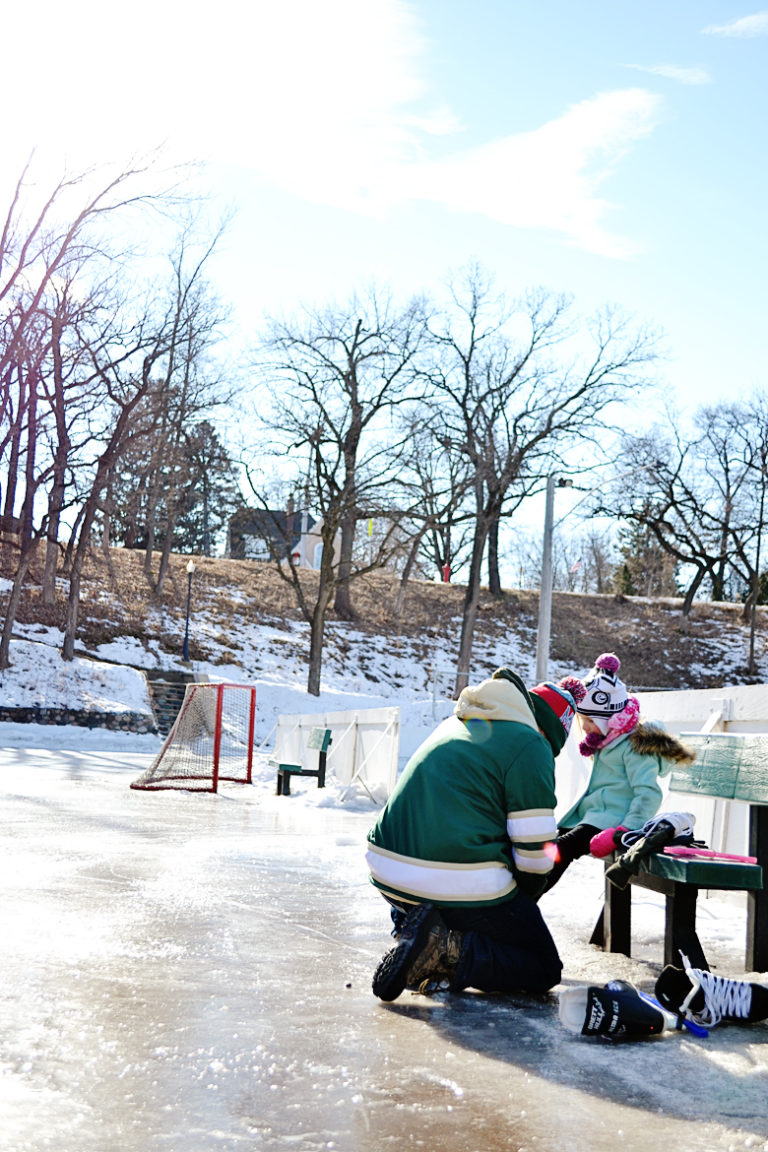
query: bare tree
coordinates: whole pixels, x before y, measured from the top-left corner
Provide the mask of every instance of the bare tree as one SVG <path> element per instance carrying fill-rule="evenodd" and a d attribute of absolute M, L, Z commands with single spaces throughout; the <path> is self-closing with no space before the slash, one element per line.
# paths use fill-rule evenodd
<path fill-rule="evenodd" d="M 334 589 L 334 608 L 339 617 L 353 618 L 350 588 L 356 523 L 371 516 L 371 505 L 386 505 L 382 497 L 374 498 L 374 489 L 383 492 L 383 482 L 371 483 L 371 475 L 381 474 L 384 443 L 392 454 L 391 420 L 393 411 L 414 397 L 418 355 L 424 326 L 424 303 L 417 299 L 398 309 L 388 297 L 372 288 L 364 297 L 354 297 L 347 307 L 307 312 L 303 322 L 271 321 L 268 336 L 257 362 L 271 387 L 284 389 L 292 407 L 299 409 L 300 417 L 291 416 L 282 400 L 270 425 L 290 427 L 295 448 L 311 448 L 312 438 L 320 428 L 324 444 L 339 456 L 332 469 L 332 486 L 344 495 L 339 560 Z M 358 499 L 358 491 L 366 491 L 366 500 Z"/>
<path fill-rule="evenodd" d="M 542 534 L 513 524 L 506 534 L 506 546 L 502 557 L 510 568 L 512 585 L 518 588 L 538 588 L 542 570 Z"/>
<path fill-rule="evenodd" d="M 586 574 L 584 564 L 584 545 L 581 537 L 569 533 L 553 532 L 553 589 L 569 591 L 585 590 Z"/>
<path fill-rule="evenodd" d="M 604 594 L 610 592 L 613 573 L 615 566 L 615 550 L 609 529 L 589 524 L 586 529 L 568 532 L 556 526 L 553 536 L 553 585 L 555 589 L 575 592 Z"/>
<path fill-rule="evenodd" d="M 743 616 L 750 624 L 747 672 L 753 677 L 757 671 L 755 657 L 756 611 L 760 593 L 761 567 L 763 563 L 763 539 L 766 523 L 766 497 L 768 493 L 768 399 L 764 393 L 757 391 L 743 404 L 725 409 L 730 426 L 732 450 L 739 460 L 744 462 L 746 469 L 740 517 L 733 520 L 730 534 L 733 550 L 730 558 L 733 567 L 742 579 L 748 591 L 745 599 Z"/>
<path fill-rule="evenodd" d="M 639 436 L 623 437 L 618 475 L 598 510 L 603 514 L 649 530 L 658 545 L 680 566 L 680 571 L 691 572 L 683 598 L 682 611 L 684 625 L 695 598 L 705 580 L 709 580 L 713 599 L 722 599 L 733 546 L 731 541 L 738 524 L 748 478 L 749 455 L 734 433 L 744 419 L 732 405 L 704 408 L 697 414 L 692 434 L 684 436 L 673 415 L 669 415 L 664 429 L 655 428 Z"/>
<path fill-rule="evenodd" d="M 553 533 L 553 589 L 559 591 L 606 594 L 612 591 L 612 579 L 615 566 L 614 548 L 609 529 L 601 529 L 593 525 L 572 531 L 556 524 Z M 506 560 L 512 567 L 515 585 L 522 588 L 537 588 L 540 582 L 542 565 L 542 533 L 512 527 L 506 550 Z"/>
<path fill-rule="evenodd" d="M 204 278 L 204 271 L 222 236 L 227 222 L 222 222 L 212 235 L 200 242 L 196 234 L 196 221 L 185 222 L 171 258 L 172 272 L 164 330 L 168 333 L 164 355 L 157 365 L 149 400 L 154 414 L 153 442 L 147 472 L 141 479 L 146 491 L 146 539 L 144 573 L 156 592 L 161 595 L 168 570 L 175 526 L 183 507 L 183 490 L 189 478 L 187 445 L 192 426 L 225 400 L 220 376 L 209 355 L 218 339 L 227 313 L 216 300 Z M 157 579 L 153 578 L 152 563 L 161 508 L 163 512 L 161 553 Z"/>
<path fill-rule="evenodd" d="M 108 342 L 92 348 L 93 362 L 103 386 L 110 418 L 105 424 L 90 471 L 90 481 L 71 540 L 72 545 L 69 569 L 69 591 L 65 618 L 62 658 L 69 661 L 73 658 L 78 625 L 82 571 L 91 542 L 91 534 L 109 479 L 131 439 L 148 435 L 149 426 L 138 421 L 142 403 L 152 390 L 154 365 L 167 354 L 169 334 L 162 324 L 156 329 L 146 315 L 139 323 L 126 332 L 115 331 Z"/>
<path fill-rule="evenodd" d="M 13 522 L 15 507 L 20 506 L 19 558 L 0 643 L 0 667 L 8 663 L 11 631 L 35 539 L 48 536 L 48 557 L 54 548 L 53 535 L 63 508 L 65 476 L 72 447 L 69 428 L 70 412 L 63 396 L 67 377 L 64 348 L 66 286 L 78 273 L 81 294 L 87 296 L 91 285 L 82 269 L 96 267 L 106 253 L 102 228 L 129 209 L 158 200 L 158 193 L 142 189 L 140 177 L 148 171 L 147 165 L 132 165 L 111 174 L 99 168 L 64 176 L 42 195 L 29 164 L 20 174 L 0 228 L 0 413 L 3 423 L 0 433 L 0 449 L 9 472 L 5 496 L 6 518 Z M 50 481 L 47 505 L 38 523 L 34 524 L 40 493 Z M 49 558 L 44 579 L 46 594 L 50 599 L 53 568 Z"/>
<path fill-rule="evenodd" d="M 403 459 L 399 485 L 408 508 L 401 521 L 401 528 L 407 545 L 406 558 L 401 570 L 394 614 L 396 621 L 400 620 L 408 581 L 420 560 L 433 574 L 445 580 L 449 579 L 452 566 L 457 568 L 465 558 L 472 514 L 466 503 L 471 477 L 464 457 L 454 450 L 450 438 L 445 432 L 439 412 L 427 402 L 416 406 L 408 412 L 405 424 L 409 446 Z"/>
<path fill-rule="evenodd" d="M 731 575 L 746 589 L 743 617 L 750 626 L 748 674 L 756 675 L 755 647 L 756 607 L 759 600 L 768 486 L 768 403 L 761 391 L 744 401 L 704 407 L 696 413 L 692 435 L 684 436 L 671 415 L 664 430 L 654 429 L 640 437 L 626 437 L 623 444 L 622 474 L 609 507 L 602 508 L 634 526 L 636 533 L 651 533 L 657 545 L 684 570 L 691 571 L 682 606 L 684 628 L 695 597 L 707 580 L 714 600 L 724 599 Z M 638 552 L 633 538 L 630 551 Z"/>
<path fill-rule="evenodd" d="M 460 445 L 472 471 L 475 521 L 457 664 L 456 693 L 467 684 L 480 591 L 481 567 L 489 536 L 500 518 L 511 513 L 551 469 L 553 456 L 580 437 L 586 441 L 606 425 L 602 415 L 614 402 L 631 393 L 645 381 L 644 371 L 655 356 L 655 335 L 633 326 L 613 310 L 606 310 L 582 330 L 571 320 L 569 300 L 538 290 L 513 306 L 494 294 L 488 276 L 473 266 L 451 288 L 452 305 L 440 323 L 430 326 L 434 358 L 430 376 L 453 440 Z M 592 346 L 587 354 L 570 350 L 570 342 L 589 335 Z"/>
<path fill-rule="evenodd" d="M 423 330 L 423 303 L 415 300 L 399 310 L 386 298 L 372 290 L 365 299 L 354 298 L 347 308 L 307 313 L 303 323 L 271 321 L 265 343 L 256 360 L 261 382 L 261 418 L 267 431 L 260 453 L 279 461 L 288 485 L 299 491 L 303 508 L 312 507 L 319 513 L 322 554 L 317 584 L 309 585 L 293 562 L 290 548 L 280 548 L 278 571 L 292 583 L 303 614 L 310 625 L 309 693 L 319 694 L 325 618 L 332 599 L 336 613 L 344 619 L 352 615 L 350 584 L 360 575 L 382 565 L 397 540 L 396 526 L 402 515 L 395 496 L 400 465 L 408 440 L 392 420 L 393 411 L 414 398 L 418 350 Z M 355 526 L 378 516 L 390 526 L 377 538 L 375 549 L 355 557 Z M 250 467 L 247 475 L 256 500 L 267 511 L 272 490 L 263 471 Z"/>
<path fill-rule="evenodd" d="M 2 421 L 0 428 L 0 457 L 5 465 L 5 481 L 3 514 L 4 522 L 10 530 L 14 527 L 17 495 L 24 482 L 23 446 L 31 397 L 31 381 L 36 375 L 36 369 L 32 369 L 32 364 L 38 364 L 43 355 L 34 339 L 30 347 L 24 342 L 17 340 L 17 357 L 5 365 L 1 384 L 2 388 L 0 410 Z M 13 327 L 6 317 L 5 334 L 6 339 L 15 339 Z"/>
<path fill-rule="evenodd" d="M 12 626 L 17 614 L 21 594 L 28 572 L 37 535 L 34 524 L 35 497 L 43 478 L 37 470 L 37 447 L 41 432 L 41 421 L 38 415 L 38 378 L 39 364 L 34 360 L 30 363 L 17 362 L 15 374 L 19 385 L 18 436 L 14 436 L 14 450 L 23 467 L 23 498 L 17 525 L 18 557 L 15 575 L 8 602 L 0 645 L 0 669 L 8 667 Z"/>
<path fill-rule="evenodd" d="M 52 281 L 73 259 L 78 260 L 96 247 L 95 228 L 118 212 L 159 199 L 158 191 L 141 190 L 139 178 L 147 174 L 151 165 L 143 162 L 131 164 L 110 174 L 102 167 L 64 175 L 46 192 L 39 195 L 33 172 L 32 157 L 20 174 L 8 205 L 0 233 L 0 312 L 5 320 L 12 315 L 13 323 L 6 327 L 0 351 L 0 378 L 4 377 L 7 366 L 13 364 L 19 349 L 38 313 L 41 302 Z"/>
<path fill-rule="evenodd" d="M 82 264 L 68 263 L 65 276 L 58 278 L 41 302 L 40 315 L 47 327 L 50 355 L 40 374 L 41 397 L 50 415 L 51 429 L 49 448 L 51 459 L 46 532 L 46 545 L 42 587 L 43 602 L 52 606 L 56 600 L 55 583 L 60 546 L 59 537 L 62 516 L 66 508 L 77 501 L 79 484 L 75 480 L 81 450 L 91 436 L 91 418 L 102 402 L 97 375 L 91 364 L 87 344 L 93 337 L 93 326 L 96 315 L 111 314 L 116 302 L 108 276 L 106 282 L 86 288 L 78 274 L 83 271 Z"/>
<path fill-rule="evenodd" d="M 298 488 L 307 503 L 298 511 L 288 493 L 291 486 L 275 485 L 271 463 L 264 460 L 260 468 L 244 463 L 247 482 L 261 513 L 257 530 L 261 536 L 262 543 L 279 576 L 292 587 L 300 610 L 310 629 L 310 638 L 307 692 L 319 696 L 327 615 L 339 578 L 339 543 L 344 517 L 352 514 L 351 502 L 357 515 L 367 495 L 365 487 L 358 484 L 353 495 L 340 483 L 343 466 L 336 442 L 328 442 L 318 433 L 310 442 L 306 477 L 302 470 L 294 473 L 293 487 Z M 397 544 L 396 520 L 390 520 L 386 529 L 355 563 L 354 558 L 345 578 L 352 580 L 384 566 Z M 320 514 L 311 531 L 320 537 L 319 562 L 311 572 L 301 565 L 292 547 L 309 501 Z M 367 456 L 364 463 L 372 463 Z"/>

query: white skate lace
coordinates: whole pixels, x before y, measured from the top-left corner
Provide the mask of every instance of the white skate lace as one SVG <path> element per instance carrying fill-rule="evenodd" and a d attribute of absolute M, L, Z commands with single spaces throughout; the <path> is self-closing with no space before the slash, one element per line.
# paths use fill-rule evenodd
<path fill-rule="evenodd" d="M 680 1012 L 696 1023 L 707 1028 L 715 1027 L 725 1017 L 746 1019 L 751 1009 L 752 990 L 749 982 L 723 978 L 703 970 L 692 968 L 687 957 L 681 954 L 685 971 L 692 984 L 692 989 L 680 1005 Z M 705 1007 L 695 1012 L 689 1006 L 691 1001 L 701 988 L 705 1001 Z"/>

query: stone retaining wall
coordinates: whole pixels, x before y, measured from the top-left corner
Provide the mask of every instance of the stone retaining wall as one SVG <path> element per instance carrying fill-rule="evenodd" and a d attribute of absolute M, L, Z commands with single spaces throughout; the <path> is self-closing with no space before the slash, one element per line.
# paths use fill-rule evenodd
<path fill-rule="evenodd" d="M 71 725 L 92 728 L 104 728 L 115 731 L 156 734 L 158 730 L 154 717 L 146 713 L 104 713 L 87 710 L 64 708 L 26 707 L 0 707 L 0 722 L 17 723 L 33 723 L 47 725 Z"/>

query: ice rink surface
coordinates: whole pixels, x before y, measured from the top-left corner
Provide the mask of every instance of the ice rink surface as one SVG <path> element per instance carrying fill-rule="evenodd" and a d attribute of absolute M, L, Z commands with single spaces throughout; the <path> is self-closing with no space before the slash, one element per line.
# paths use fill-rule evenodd
<path fill-rule="evenodd" d="M 373 968 L 390 943 L 386 905 L 367 882 L 362 847 L 375 810 L 321 805 L 318 796 L 275 797 L 270 787 L 228 785 L 221 795 L 130 791 L 129 784 L 149 760 L 147 754 L 13 749 L 1 750 L 3 927 L 0 936 L 0 1150 L 6 1152 L 236 1152 L 240 1150 L 490 1152 L 609 1152 L 675 1148 L 693 1152 L 768 1148 L 768 1025 L 719 1028 L 705 1041 L 678 1034 L 620 1045 L 583 1039 L 561 1028 L 556 998 L 404 995 L 390 1006 L 378 1002 L 369 991 Z M 661 957 L 662 917 L 646 958 L 608 957 L 587 944 L 592 924 L 581 894 L 595 890 L 596 861 L 576 865 L 542 905 L 565 961 L 565 984 L 601 983 L 619 976 L 651 991 Z M 743 923 L 720 920 L 717 960 L 734 976 L 743 962 Z"/>

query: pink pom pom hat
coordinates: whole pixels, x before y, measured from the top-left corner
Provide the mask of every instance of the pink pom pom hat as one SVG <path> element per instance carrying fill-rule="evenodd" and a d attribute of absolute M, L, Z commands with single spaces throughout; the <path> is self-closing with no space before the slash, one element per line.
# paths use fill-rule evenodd
<path fill-rule="evenodd" d="M 629 697 L 626 687 L 618 676 L 621 661 L 612 653 L 604 653 L 598 657 L 594 667 L 585 679 L 585 696 L 577 706 L 578 712 L 591 717 L 605 734 L 609 719 L 626 708 Z"/>
<path fill-rule="evenodd" d="M 577 705 L 578 712 L 591 718 L 602 734 L 590 733 L 579 747 L 583 754 L 588 755 L 616 739 L 636 726 L 639 720 L 639 701 L 634 697 L 629 695 L 626 687 L 619 677 L 620 660 L 614 653 L 604 653 L 597 658 L 594 667 L 585 679 L 585 696 Z"/>

